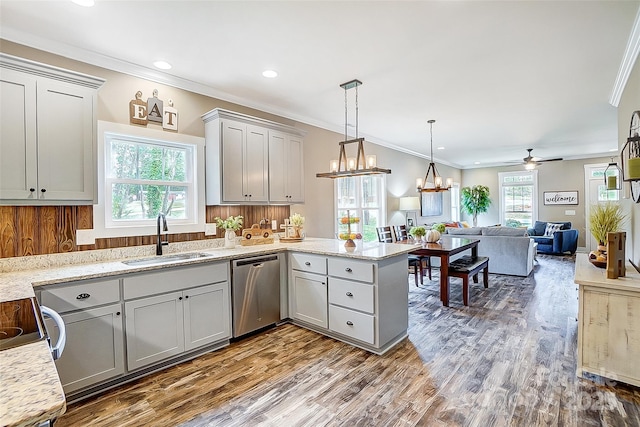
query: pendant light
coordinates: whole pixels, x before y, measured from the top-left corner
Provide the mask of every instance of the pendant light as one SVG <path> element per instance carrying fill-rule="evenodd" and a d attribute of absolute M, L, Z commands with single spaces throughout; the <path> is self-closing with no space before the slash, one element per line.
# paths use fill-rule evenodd
<path fill-rule="evenodd" d="M 344 141 L 339 142 L 339 156 L 338 160 L 330 160 L 330 172 L 322 173 L 317 173 L 316 177 L 333 179 L 347 177 L 380 174 L 390 174 L 391 170 L 377 167 L 377 160 L 375 155 L 366 156 L 363 148 L 364 138 L 358 138 L 358 88 L 363 82 L 355 79 L 340 85 L 344 90 L 345 94 L 345 136 Z M 347 129 L 348 115 L 347 90 L 355 88 L 355 139 L 348 139 Z M 351 157 L 347 158 L 345 146 L 351 144 L 357 144 L 357 154 L 355 158 Z"/>
<path fill-rule="evenodd" d="M 618 166 L 616 162 L 615 163 L 612 157 L 610 162 L 604 172 L 604 181 L 606 185 L 607 190 L 621 190 L 621 170 Z"/>
<path fill-rule="evenodd" d="M 433 158 L 433 134 L 432 130 L 435 120 L 432 119 L 427 121 L 430 125 L 430 141 L 431 159 L 424 180 L 420 179 L 416 180 L 417 192 L 437 192 L 446 191 L 450 189 L 452 185 L 452 178 L 446 178 L 446 185 L 443 185 L 443 178 L 438 173 Z M 430 182 L 434 183 L 432 187 L 426 184 Z"/>

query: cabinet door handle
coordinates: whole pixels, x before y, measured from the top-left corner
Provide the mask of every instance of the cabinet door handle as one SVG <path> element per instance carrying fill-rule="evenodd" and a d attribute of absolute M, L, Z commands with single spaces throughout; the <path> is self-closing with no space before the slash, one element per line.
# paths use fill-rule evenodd
<path fill-rule="evenodd" d="M 29 191 L 31 192 L 35 192 L 35 188 L 30 188 Z"/>
<path fill-rule="evenodd" d="M 188 299 L 190 297 L 187 295 L 186 294 L 185 299 Z"/>
<path fill-rule="evenodd" d="M 346 324 L 350 326 L 353 326 L 353 322 L 349 321 L 347 321 Z"/>
<path fill-rule="evenodd" d="M 75 298 L 78 300 L 82 300 L 86 299 L 90 297 L 90 294 L 86 293 L 81 293 Z"/>
<path fill-rule="evenodd" d="M 326 283 L 325 282 L 321 282 L 322 285 L 326 285 Z"/>
<path fill-rule="evenodd" d="M 121 314 L 121 313 L 119 310 L 117 313 L 116 311 L 116 316 L 120 316 Z"/>
<path fill-rule="evenodd" d="M 352 297 L 354 295 L 350 292 L 346 292 L 346 296 Z"/>
<path fill-rule="evenodd" d="M 307 266 L 311 266 L 311 264 L 308 260 L 307 262 L 305 262 L 306 267 Z"/>
<path fill-rule="evenodd" d="M 182 297 L 177 298 L 180 300 L 181 300 L 184 298 Z"/>
<path fill-rule="evenodd" d="M 42 188 L 40 191 L 43 193 L 47 192 L 46 191 L 46 189 Z"/>
<path fill-rule="evenodd" d="M 351 271 L 352 273 L 352 269 L 348 267 L 344 269 L 346 270 L 345 271 L 350 273 Z"/>

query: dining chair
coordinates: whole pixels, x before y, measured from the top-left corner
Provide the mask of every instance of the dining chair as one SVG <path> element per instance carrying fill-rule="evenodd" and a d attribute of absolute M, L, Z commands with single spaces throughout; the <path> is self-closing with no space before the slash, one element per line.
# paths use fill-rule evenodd
<path fill-rule="evenodd" d="M 411 257 L 414 257 L 419 260 L 420 264 L 421 277 L 420 278 L 420 284 L 424 283 L 423 282 L 422 277 L 423 277 L 426 269 L 428 273 L 429 280 L 432 280 L 432 275 L 431 268 L 430 257 L 426 256 L 408 255 Z M 410 239 L 405 225 L 394 225 L 393 228 L 395 236 L 396 241 L 402 241 Z"/>
<path fill-rule="evenodd" d="M 422 275 L 423 277 L 421 258 L 413 255 L 408 255 L 408 266 L 413 269 L 414 279 L 417 287 L 419 279 L 422 284 Z M 380 227 L 377 227 L 376 230 L 378 237 L 379 242 L 388 243 L 393 243 L 393 239 L 392 230 L 390 226 L 384 226 Z"/>

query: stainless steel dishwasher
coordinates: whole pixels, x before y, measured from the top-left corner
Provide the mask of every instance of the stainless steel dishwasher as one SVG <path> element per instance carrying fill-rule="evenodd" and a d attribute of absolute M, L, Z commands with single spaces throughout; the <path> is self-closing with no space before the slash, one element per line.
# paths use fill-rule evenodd
<path fill-rule="evenodd" d="M 232 262 L 232 298 L 233 308 L 232 312 L 233 324 L 233 337 L 238 337 L 270 325 L 274 324 L 280 320 L 280 256 L 277 254 L 236 260 Z"/>

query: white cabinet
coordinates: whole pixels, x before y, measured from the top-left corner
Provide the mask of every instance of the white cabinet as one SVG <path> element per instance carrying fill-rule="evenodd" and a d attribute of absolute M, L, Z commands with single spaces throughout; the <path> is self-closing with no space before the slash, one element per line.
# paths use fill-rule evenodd
<path fill-rule="evenodd" d="M 637 361 L 640 357 L 640 276 L 631 265 L 627 265 L 626 276 L 615 279 L 606 279 L 606 269 L 600 269 L 590 264 L 586 254 L 578 254 L 576 260 L 575 281 L 579 286 L 578 337 L 578 352 L 577 375 L 581 377 L 585 371 L 640 387 L 640 367 Z"/>
<path fill-rule="evenodd" d="M 67 337 L 63 356 L 55 361 L 63 388 L 67 395 L 81 389 L 125 374 L 123 322 L 118 279 L 76 282 L 48 287 L 41 291 L 40 302 L 60 313 L 65 323 Z M 47 329 L 53 342 L 57 341 L 58 332 L 53 321 L 46 319 Z"/>
<path fill-rule="evenodd" d="M 274 131 L 269 131 L 269 198 L 271 202 L 294 203 L 300 203 L 304 202 L 303 146 L 303 140 L 299 137 Z"/>
<path fill-rule="evenodd" d="M 131 371 L 174 357 L 206 345 L 229 339 L 231 334 L 230 291 L 227 263 L 213 263 L 199 266 L 170 268 L 163 271 L 147 273 L 125 277 L 123 281 L 125 304 L 127 356 L 127 367 Z"/>
<path fill-rule="evenodd" d="M 105 82 L 101 79 L 6 55 L 0 53 L 0 203 L 25 205 L 90 204 L 96 201 L 95 161 L 97 89 Z"/>
<path fill-rule="evenodd" d="M 302 139 L 305 133 L 295 128 L 277 123 L 222 109 L 215 109 L 201 116 L 205 123 L 206 157 L 206 205 L 213 205 L 235 203 L 246 204 L 291 203 L 303 201 L 302 162 Z M 271 186 L 271 176 L 275 180 Z M 287 171 L 291 166 L 292 172 Z"/>

